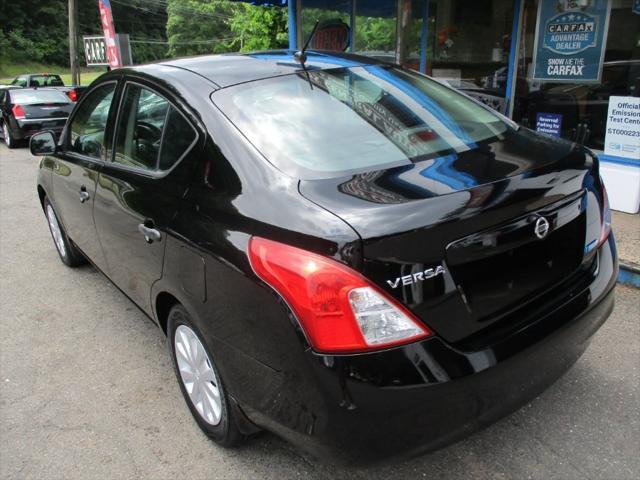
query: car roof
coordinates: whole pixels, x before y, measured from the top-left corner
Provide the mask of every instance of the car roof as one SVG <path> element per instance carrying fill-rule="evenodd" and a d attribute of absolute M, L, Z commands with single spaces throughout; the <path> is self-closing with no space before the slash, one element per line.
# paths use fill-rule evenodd
<path fill-rule="evenodd" d="M 153 74 L 158 65 L 173 67 L 191 72 L 207 79 L 217 87 L 222 88 L 241 83 L 294 73 L 302 70 L 301 64 L 295 60 L 293 50 L 279 50 L 240 54 L 229 54 L 209 55 L 167 60 L 146 65 L 127 67 L 131 70 Z M 308 70 L 327 69 L 381 64 L 385 63 L 372 58 L 342 53 L 326 52 L 310 50 L 306 52 L 307 58 L 305 65 Z"/>

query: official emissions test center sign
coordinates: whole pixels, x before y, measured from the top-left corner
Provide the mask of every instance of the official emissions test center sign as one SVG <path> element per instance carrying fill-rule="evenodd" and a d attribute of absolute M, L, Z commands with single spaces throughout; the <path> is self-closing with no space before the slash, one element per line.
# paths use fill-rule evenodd
<path fill-rule="evenodd" d="M 545 81 L 578 82 L 599 82 L 601 74 L 606 43 L 611 1 L 607 0 L 539 0 L 533 62 L 533 79 Z"/>
<path fill-rule="evenodd" d="M 608 107 L 607 125 L 605 140 L 605 154 L 640 161 L 640 97 L 635 97 L 610 96 Z"/>

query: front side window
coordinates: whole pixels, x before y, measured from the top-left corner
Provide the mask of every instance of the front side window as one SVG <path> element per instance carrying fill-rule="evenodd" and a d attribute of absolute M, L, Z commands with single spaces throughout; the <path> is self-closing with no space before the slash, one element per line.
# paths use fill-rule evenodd
<path fill-rule="evenodd" d="M 180 113 L 163 97 L 144 87 L 134 84 L 128 84 L 126 88 L 120 111 L 116 133 L 115 152 L 114 161 L 120 164 L 149 171 L 158 171 L 170 169 L 188 149 L 195 139 L 195 131 Z"/>
<path fill-rule="evenodd" d="M 305 178 L 324 178 L 352 172 L 388 168 L 435 157 L 475 149 L 480 142 L 491 142 L 505 134 L 510 126 L 493 112 L 440 83 L 405 70 L 382 66 L 368 66 L 315 71 L 285 76 L 238 85 L 213 94 L 212 99 L 263 155 L 277 167 L 289 174 Z"/>
<path fill-rule="evenodd" d="M 101 159 L 103 150 L 105 131 L 112 101 L 115 89 L 115 83 L 110 83 L 97 88 L 89 93 L 79 107 L 77 112 L 74 117 L 69 128 L 70 132 L 70 150 L 77 153 L 94 158 Z"/>

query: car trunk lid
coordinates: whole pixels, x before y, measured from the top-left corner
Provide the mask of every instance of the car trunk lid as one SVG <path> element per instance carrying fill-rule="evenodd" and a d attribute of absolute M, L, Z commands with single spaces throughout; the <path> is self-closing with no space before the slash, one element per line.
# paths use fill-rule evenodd
<path fill-rule="evenodd" d="M 38 119 L 67 118 L 73 108 L 74 104 L 69 102 L 42 102 L 44 103 L 25 104 L 21 104 L 25 114 L 25 119 L 31 120 L 34 119 Z"/>
<path fill-rule="evenodd" d="M 300 193 L 342 218 L 358 232 L 362 240 L 362 272 L 372 281 L 405 305 L 427 325 L 449 342 L 459 342 L 506 318 L 565 279 L 588 269 L 593 260 L 593 254 L 585 254 L 585 245 L 592 245 L 599 232 L 598 217 L 588 212 L 598 208 L 596 199 L 589 193 L 594 181 L 594 162 L 583 150 L 568 142 L 542 137 L 522 129 L 507 134 L 506 138 L 479 145 L 472 150 L 428 159 L 406 166 L 330 179 L 300 181 Z M 549 224 L 541 239 L 536 236 L 536 222 L 542 217 Z"/>

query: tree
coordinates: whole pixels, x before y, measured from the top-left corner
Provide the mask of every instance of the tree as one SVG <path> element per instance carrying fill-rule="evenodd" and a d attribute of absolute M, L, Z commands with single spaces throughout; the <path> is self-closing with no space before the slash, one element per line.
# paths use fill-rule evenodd
<path fill-rule="evenodd" d="M 241 2 L 232 2 L 228 0 L 169 0 L 167 6 L 167 36 L 169 44 L 168 56 L 259 50 L 287 47 L 287 9 L 272 7 L 260 7 Z"/>
<path fill-rule="evenodd" d="M 23 0 L 21 1 L 3 1 L 0 7 L 0 61 L 3 65 L 29 62 L 63 66 L 69 63 L 68 40 L 68 0 Z M 112 2 L 114 21 L 117 33 L 129 33 L 134 40 L 148 40 L 161 43 L 132 43 L 133 60 L 138 63 L 164 57 L 166 52 L 165 37 L 165 28 L 167 16 L 164 4 L 158 0 L 127 0 L 127 2 Z M 84 0 L 78 2 L 79 35 L 98 35 L 102 34 L 97 0 Z M 80 55 L 85 55 L 81 48 Z"/>
<path fill-rule="evenodd" d="M 285 48 L 288 48 L 288 13 L 286 9 L 273 7 L 271 8 L 259 7 L 243 3 L 238 11 L 231 20 L 231 30 L 234 35 L 235 43 L 240 42 L 240 51 L 252 51 Z"/>
<path fill-rule="evenodd" d="M 178 56 L 211 53 L 221 53 L 238 49 L 240 44 L 234 37 L 230 25 L 232 19 L 243 5 L 225 0 L 169 0 L 167 4 L 167 14 L 168 18 L 166 28 L 169 45 L 168 56 Z"/>
<path fill-rule="evenodd" d="M 165 58 L 167 53 L 166 36 L 167 13 L 164 2 L 157 0 L 127 0 L 125 1 L 111 1 L 112 11 L 116 32 L 129 34 L 132 41 L 131 45 L 132 55 L 134 63 L 143 63 L 159 59 Z M 98 11 L 98 0 L 85 0 L 78 3 L 90 3 Z M 102 34 L 98 16 L 97 23 L 93 24 L 94 30 L 97 34 Z"/>

